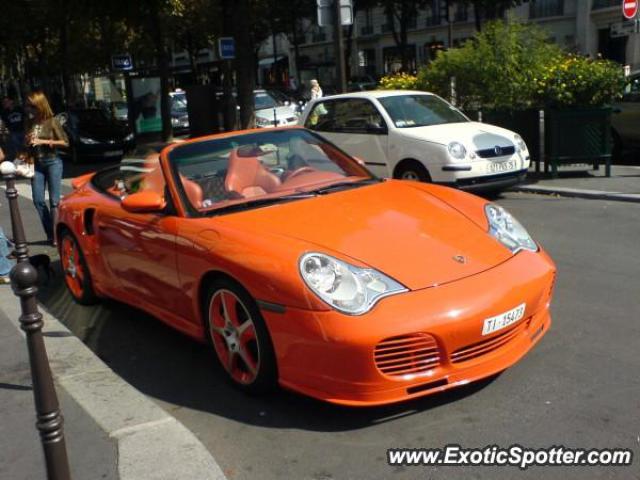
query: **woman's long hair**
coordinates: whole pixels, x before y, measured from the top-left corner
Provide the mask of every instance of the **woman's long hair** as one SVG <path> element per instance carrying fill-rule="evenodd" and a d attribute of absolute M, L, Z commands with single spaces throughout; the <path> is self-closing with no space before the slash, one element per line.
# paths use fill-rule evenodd
<path fill-rule="evenodd" d="M 27 105 L 33 106 L 34 112 L 34 118 L 29 120 L 29 127 L 43 122 L 53 117 L 54 115 L 46 96 L 43 92 L 38 90 L 30 93 L 27 98 Z"/>

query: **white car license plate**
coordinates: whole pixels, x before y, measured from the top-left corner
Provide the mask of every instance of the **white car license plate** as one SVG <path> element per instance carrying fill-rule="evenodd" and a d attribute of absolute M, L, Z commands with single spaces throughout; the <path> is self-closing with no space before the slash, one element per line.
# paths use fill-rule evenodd
<path fill-rule="evenodd" d="M 482 333 L 483 336 L 505 328 L 515 323 L 524 317 L 526 304 L 523 303 L 511 310 L 496 316 L 484 320 L 484 323 Z"/>
<path fill-rule="evenodd" d="M 107 157 L 113 157 L 123 155 L 124 151 L 122 150 L 117 150 L 115 151 L 108 151 L 104 153 L 104 156 Z"/>
<path fill-rule="evenodd" d="M 499 173 L 512 171 L 517 170 L 518 166 L 517 160 L 512 159 L 512 160 L 503 161 L 499 162 L 490 162 L 487 166 L 487 173 Z"/>

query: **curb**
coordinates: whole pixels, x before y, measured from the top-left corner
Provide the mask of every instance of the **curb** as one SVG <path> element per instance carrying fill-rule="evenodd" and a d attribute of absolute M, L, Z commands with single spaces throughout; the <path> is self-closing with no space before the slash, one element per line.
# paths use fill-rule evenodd
<path fill-rule="evenodd" d="M 575 189 L 559 187 L 550 187 L 526 185 L 511 187 L 509 191 L 515 192 L 541 194 L 546 195 L 556 195 L 564 197 L 592 199 L 597 200 L 606 200 L 627 202 L 636 203 L 640 203 L 640 194 L 629 194 L 617 192 L 612 192 L 593 190 Z"/>
<path fill-rule="evenodd" d="M 39 304 L 39 309 L 43 316 L 46 349 L 57 388 L 63 388 L 117 444 L 117 470 L 120 480 L 227 480 L 215 460 L 193 433 L 143 394 L 119 377 L 61 323 Z M 19 301 L 10 288 L 0 289 L 0 307 L 23 336 L 18 320 L 20 314 Z"/>

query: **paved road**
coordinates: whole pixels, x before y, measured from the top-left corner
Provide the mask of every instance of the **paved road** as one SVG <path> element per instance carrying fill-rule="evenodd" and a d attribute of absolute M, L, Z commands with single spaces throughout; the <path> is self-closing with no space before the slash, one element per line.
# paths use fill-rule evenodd
<path fill-rule="evenodd" d="M 540 479 L 640 479 L 640 336 L 639 275 L 640 205 L 509 193 L 497 201 L 515 213 L 557 261 L 559 272 L 553 309 L 554 325 L 542 342 L 517 365 L 496 378 L 457 391 L 390 407 L 358 410 L 334 407 L 282 391 L 262 399 L 244 396 L 226 384 L 212 354 L 205 347 L 188 340 L 135 309 L 112 302 L 90 308 L 74 305 L 62 286 L 53 282 L 41 292 L 41 300 L 121 376 L 158 402 L 194 432 L 212 452 L 230 479 L 439 479 L 443 478 Z M 574 447 L 623 447 L 635 449 L 635 466 L 613 469 L 534 468 L 524 472 L 513 469 L 476 468 L 390 467 L 386 464 L 386 449 L 392 447 L 441 447 L 452 442 L 468 447 L 520 444 L 533 447 L 564 445 Z"/>

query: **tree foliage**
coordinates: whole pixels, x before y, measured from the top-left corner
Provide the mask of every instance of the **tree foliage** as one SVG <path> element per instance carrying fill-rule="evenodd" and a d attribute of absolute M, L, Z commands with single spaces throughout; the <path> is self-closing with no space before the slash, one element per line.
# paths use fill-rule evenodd
<path fill-rule="evenodd" d="M 537 26 L 515 22 L 494 21 L 485 25 L 485 29 L 461 47 L 440 53 L 434 62 L 420 71 L 418 78 L 418 84 L 420 88 L 433 91 L 441 96 L 450 97 L 451 77 L 455 77 L 455 86 L 458 105 L 463 108 L 474 109 L 480 107 L 495 109 L 522 109 L 532 107 L 536 101 L 535 88 L 533 80 L 550 62 L 564 54 L 558 46 L 550 42 L 546 33 Z"/>

